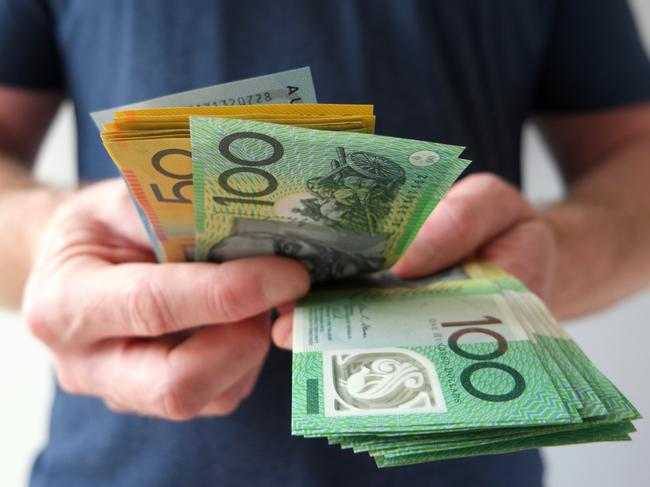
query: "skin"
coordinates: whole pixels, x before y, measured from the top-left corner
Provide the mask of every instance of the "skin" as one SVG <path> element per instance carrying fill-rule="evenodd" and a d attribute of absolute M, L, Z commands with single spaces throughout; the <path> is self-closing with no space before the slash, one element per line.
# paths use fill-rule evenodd
<path fill-rule="evenodd" d="M 13 230 L 0 235 L 0 281 L 0 300 L 4 306 L 21 306 L 27 328 L 51 349 L 60 385 L 68 392 L 99 397 L 113 410 L 159 416 L 176 420 L 205 415 L 223 415 L 232 412 L 251 391 L 272 340 L 284 348 L 290 347 L 292 303 L 308 291 L 308 276 L 300 264 L 273 256 L 219 264 L 155 264 L 151 248 L 122 182 L 114 179 L 71 194 L 60 194 L 34 183 L 28 169 L 44 132 L 59 103 L 61 94 L 25 91 L 0 87 L 0 226 Z M 410 249 L 392 270 L 405 279 L 426 276 L 474 254 L 492 260 L 523 280 L 531 289 L 543 296 L 557 315 L 565 319 L 598 310 L 643 287 L 650 281 L 650 194 L 645 187 L 650 178 L 650 108 L 649 104 L 588 114 L 544 118 L 539 121 L 567 177 L 569 191 L 565 201 L 544 210 L 533 209 L 514 188 L 492 174 L 477 174 L 456 184 L 426 222 Z M 268 311 L 277 306 L 282 316 L 271 326 Z"/>

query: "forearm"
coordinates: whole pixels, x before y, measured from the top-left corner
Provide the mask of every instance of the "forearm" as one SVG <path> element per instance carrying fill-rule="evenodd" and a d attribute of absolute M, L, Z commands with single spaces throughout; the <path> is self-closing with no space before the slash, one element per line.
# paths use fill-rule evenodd
<path fill-rule="evenodd" d="M 638 290 L 650 283 L 650 149 L 650 141 L 639 141 L 626 146 L 607 156 L 605 161 L 575 181 L 570 187 L 567 199 L 560 204 L 543 211 L 542 216 L 552 227 L 556 236 L 558 252 L 553 271 L 553 283 L 548 301 L 551 307 L 560 318 L 571 318 L 601 309 Z"/>
<path fill-rule="evenodd" d="M 0 226 L 3 230 L 0 234 L 0 307 L 17 308 L 20 304 L 23 290 L 42 231 L 48 219 L 63 197 L 62 194 L 36 183 L 26 169 L 11 158 L 0 154 Z"/>

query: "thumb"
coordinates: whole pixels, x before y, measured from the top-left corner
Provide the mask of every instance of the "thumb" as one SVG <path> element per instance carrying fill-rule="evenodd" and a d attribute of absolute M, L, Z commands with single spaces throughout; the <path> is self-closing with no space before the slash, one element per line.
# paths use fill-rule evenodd
<path fill-rule="evenodd" d="M 513 225 L 533 217 L 534 211 L 513 186 L 496 176 L 486 173 L 469 176 L 454 185 L 427 219 L 409 248 L 391 270 L 400 278 L 409 279 L 425 277 L 455 264 L 469 256 L 486 243 Z"/>

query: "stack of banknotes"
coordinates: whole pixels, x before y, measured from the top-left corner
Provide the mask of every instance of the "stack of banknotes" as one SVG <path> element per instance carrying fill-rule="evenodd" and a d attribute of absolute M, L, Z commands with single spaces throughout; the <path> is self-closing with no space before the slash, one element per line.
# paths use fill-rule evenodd
<path fill-rule="evenodd" d="M 218 262 L 258 255 L 280 255 L 298 260 L 306 267 L 318 289 L 297 304 L 294 321 L 292 434 L 328 438 L 328 442 L 371 454 L 381 467 L 561 444 L 628 439 L 638 412 L 597 369 L 562 330 L 543 303 L 514 278 L 486 263 L 471 263 L 426 282 L 401 282 L 385 272 L 406 250 L 428 215 L 470 162 L 460 158 L 463 147 L 374 135 L 375 117 L 372 105 L 317 104 L 309 68 L 294 70 L 178 94 L 92 114 L 106 148 L 123 175 L 160 262 L 207 261 Z"/>
<path fill-rule="evenodd" d="M 380 468 L 477 455 L 504 453 L 538 447 L 605 441 L 629 440 L 629 433 L 636 431 L 631 421 L 641 417 L 634 407 L 594 365 L 559 325 L 542 301 L 513 277 L 490 264 L 473 262 L 424 282 L 403 282 L 381 274 L 349 288 L 312 293 L 298 305 L 294 317 L 292 416 L 292 434 L 308 437 L 327 437 L 330 443 L 372 455 Z"/>

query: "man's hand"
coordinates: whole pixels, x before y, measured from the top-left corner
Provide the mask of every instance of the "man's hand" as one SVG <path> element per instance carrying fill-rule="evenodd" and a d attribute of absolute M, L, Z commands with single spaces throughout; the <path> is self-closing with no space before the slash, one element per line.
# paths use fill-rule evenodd
<path fill-rule="evenodd" d="M 556 256 L 556 241 L 552 227 L 525 201 L 517 189 L 493 174 L 482 173 L 468 176 L 452 187 L 426 221 L 408 250 L 390 270 L 403 279 L 414 279 L 431 275 L 472 256 L 492 261 L 520 279 L 533 291 L 543 298 L 549 297 L 553 280 Z M 276 344 L 284 348 L 291 348 L 291 335 L 292 307 L 285 306 L 273 329 L 273 337 Z"/>
<path fill-rule="evenodd" d="M 27 327 L 53 351 L 59 383 L 68 392 L 100 397 L 115 411 L 130 411 L 180 420 L 200 415 L 221 415 L 230 413 L 252 390 L 270 344 L 270 309 L 292 301 L 308 292 L 309 276 L 299 263 L 279 257 L 265 257 L 245 259 L 219 265 L 206 263 L 156 264 L 146 236 L 123 182 L 114 180 L 93 186 L 71 197 L 58 208 L 46 231 L 25 293 L 23 309 Z"/>

